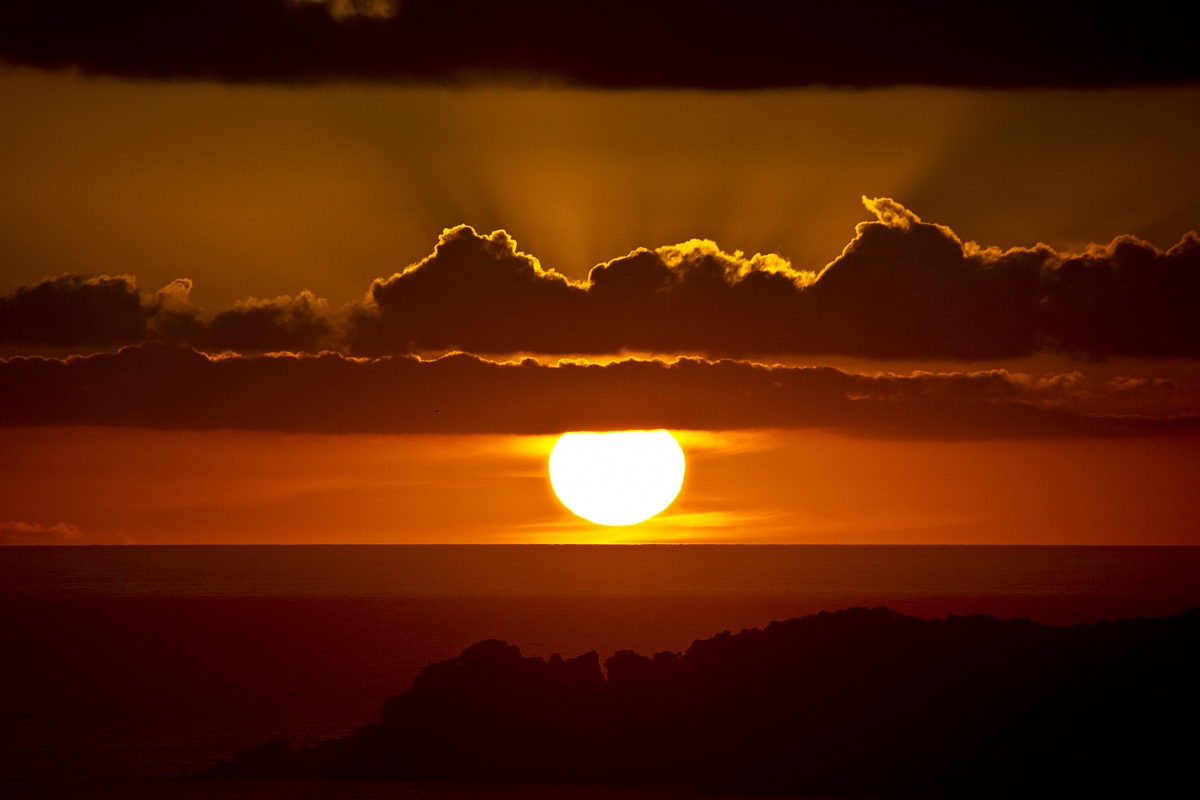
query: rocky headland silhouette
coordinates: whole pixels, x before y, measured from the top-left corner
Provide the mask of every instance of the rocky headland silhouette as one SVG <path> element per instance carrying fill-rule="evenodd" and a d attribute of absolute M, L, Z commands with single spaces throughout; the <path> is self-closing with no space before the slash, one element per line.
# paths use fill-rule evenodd
<path fill-rule="evenodd" d="M 382 717 L 346 737 L 306 749 L 293 749 L 281 739 L 241 753 L 205 772 L 203 777 L 271 779 L 332 778 L 634 784 L 724 791 L 810 794 L 1020 796 L 1141 794 L 1195 784 L 1196 753 L 1200 752 L 1200 607 L 1172 617 L 1109 621 L 1064 628 L 976 614 L 924 620 L 883 608 L 857 608 L 797 618 L 694 642 L 684 653 L 665 652 L 649 657 L 622 650 L 601 664 L 595 651 L 572 659 L 522 657 L 517 647 L 498 640 L 480 641 L 450 660 L 425 667 L 408 691 L 387 700 Z"/>

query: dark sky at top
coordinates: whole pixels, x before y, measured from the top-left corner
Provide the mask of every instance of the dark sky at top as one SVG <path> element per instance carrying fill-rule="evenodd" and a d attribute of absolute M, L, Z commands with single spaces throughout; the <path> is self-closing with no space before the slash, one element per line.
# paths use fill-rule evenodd
<path fill-rule="evenodd" d="M 333 80 L 456 83 L 478 80 L 563 84 L 602 88 L 687 88 L 723 90 L 805 86 L 874 87 L 913 84 L 964 87 L 1052 87 L 1075 88 L 1180 84 L 1200 80 L 1191 27 L 1164 3 L 1083 4 L 1018 1 L 1001 4 L 864 2 L 830 3 L 700 0 L 653 2 L 626 0 L 575 3 L 478 0 L 406 0 L 394 3 L 325 3 L 320 0 L 1 0 L 0 5 L 0 63 L 122 77 L 289 83 Z M 390 16 L 348 13 L 355 7 L 392 9 Z"/>

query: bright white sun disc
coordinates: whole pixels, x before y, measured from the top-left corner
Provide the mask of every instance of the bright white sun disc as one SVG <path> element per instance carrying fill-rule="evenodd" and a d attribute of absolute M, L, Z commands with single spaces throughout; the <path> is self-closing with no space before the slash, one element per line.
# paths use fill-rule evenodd
<path fill-rule="evenodd" d="M 566 507 L 580 517 L 599 524 L 612 526 L 636 524 L 666 510 L 681 490 L 685 469 L 684 453 L 676 440 L 667 430 L 599 433 L 566 433 L 559 438 L 551 452 L 549 462 L 550 479 L 554 492 Z"/>

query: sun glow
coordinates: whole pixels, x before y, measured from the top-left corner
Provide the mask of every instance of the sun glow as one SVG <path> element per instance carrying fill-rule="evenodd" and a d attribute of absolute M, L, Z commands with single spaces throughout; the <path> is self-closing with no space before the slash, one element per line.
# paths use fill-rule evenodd
<path fill-rule="evenodd" d="M 685 470 L 684 454 L 676 439 L 666 430 L 598 433 L 566 433 L 558 439 L 549 457 L 549 473 L 554 492 L 565 506 L 575 514 L 597 524 L 615 526 L 639 523 L 660 513 L 672 503 L 681 489 Z"/>

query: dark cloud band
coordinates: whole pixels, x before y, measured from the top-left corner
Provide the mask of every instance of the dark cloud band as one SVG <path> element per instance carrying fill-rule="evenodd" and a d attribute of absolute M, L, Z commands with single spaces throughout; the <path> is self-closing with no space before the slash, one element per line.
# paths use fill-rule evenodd
<path fill-rule="evenodd" d="M 997 370 L 972 373 L 865 375 L 829 368 L 770 367 L 746 362 L 682 359 L 674 362 L 629 360 L 604 365 L 571 363 L 549 366 L 530 361 L 500 363 L 461 353 L 426 362 L 414 357 L 356 359 L 330 353 L 318 356 L 207 356 L 185 348 L 150 343 L 108 354 L 62 359 L 27 357 L 0 360 L 0 425 L 7 427 L 82 424 L 197 430 L 228 429 L 333 433 L 482 433 L 549 434 L 570 430 L 815 428 L 837 430 L 858 435 L 903 438 L 995 438 L 1172 433 L 1200 429 L 1197 418 L 1154 419 L 1092 415 L 1066 410 L 1070 398 L 1081 393 L 1078 374 L 1034 377 Z"/>
<path fill-rule="evenodd" d="M 1190 26 L 1179 17 L 1179 7 L 1163 3 L 1103 4 L 1046 3 L 1018 0 L 1001 6 L 943 0 L 914 4 L 870 0 L 854 3 L 699 0 L 612 0 L 602 3 L 565 3 L 542 0 L 342 0 L 6 0 L 0 4 L 0 59 L 10 64 L 134 78 L 183 78 L 243 82 L 292 82 L 354 80 L 456 83 L 478 79 L 561 83 L 604 88 L 653 87 L 735 89 L 822 85 L 868 87 L 899 85 L 1100 87 L 1193 82 L 1200 78 Z"/>

